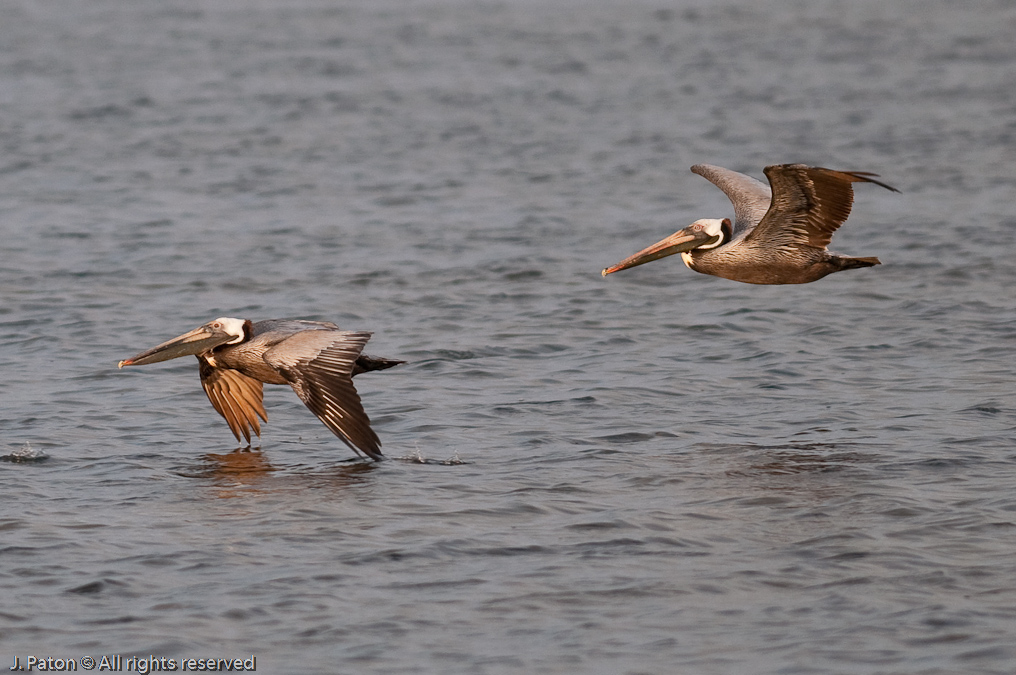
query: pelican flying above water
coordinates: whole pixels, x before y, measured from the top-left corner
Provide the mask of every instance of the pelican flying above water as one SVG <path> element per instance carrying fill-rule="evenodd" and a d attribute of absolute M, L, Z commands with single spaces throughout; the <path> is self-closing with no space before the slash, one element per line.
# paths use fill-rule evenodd
<path fill-rule="evenodd" d="M 657 243 L 602 271 L 602 276 L 678 253 L 691 270 L 736 281 L 757 284 L 796 284 L 812 282 L 834 272 L 881 264 L 877 257 L 849 257 L 830 253 L 827 248 L 833 234 L 849 216 L 853 201 L 852 182 L 872 183 L 897 193 L 895 188 L 874 179 L 877 173 L 838 171 L 799 164 L 770 165 L 763 169 L 770 186 L 744 174 L 716 166 L 700 164 L 691 167 L 691 171 L 704 177 L 724 192 L 733 204 L 735 219 L 701 219 Z"/>
<path fill-rule="evenodd" d="M 120 362 L 119 367 L 151 364 L 188 355 L 198 357 L 202 385 L 213 407 L 224 417 L 238 441 L 243 436 L 249 444 L 252 431 L 260 437 L 259 418 L 267 423 L 262 384 L 289 384 L 307 407 L 337 436 L 358 454 L 381 461 L 380 441 L 373 431 L 351 378 L 363 372 L 390 368 L 404 361 L 365 356 L 360 353 L 372 335 L 368 332 L 341 331 L 334 323 L 291 319 L 277 319 L 254 322 L 248 320 L 224 317 L 208 322 L 198 328 Z"/>

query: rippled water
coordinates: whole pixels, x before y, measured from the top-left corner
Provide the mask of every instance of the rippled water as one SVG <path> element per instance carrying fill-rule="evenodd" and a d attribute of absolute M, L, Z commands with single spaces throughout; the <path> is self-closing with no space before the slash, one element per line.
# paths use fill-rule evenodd
<path fill-rule="evenodd" d="M 0 182 L 3 481 L 0 546 L 0 638 L 5 668 L 19 655 L 257 656 L 259 673 L 1012 673 L 1016 659 L 1016 406 L 1012 401 L 1016 266 L 1016 8 L 1006 2 L 526 2 L 221 2 L 69 0 L 46 4 L 0 0 Z M 367 352 L 411 363 L 356 379 L 390 462 L 360 463 L 284 388 L 265 392 L 271 421 L 254 451 L 241 453 L 202 393 L 192 359 L 118 372 L 116 361 L 218 316 L 319 318 L 375 332 Z M 797 287 L 754 287 L 696 274 L 673 258 L 601 279 L 599 270 L 698 218 L 730 215 L 726 197 L 687 168 L 706 161 L 761 176 L 764 164 L 794 161 L 879 173 L 903 194 L 858 185 L 854 215 L 833 241 L 836 252 L 879 256 L 884 264 Z"/>

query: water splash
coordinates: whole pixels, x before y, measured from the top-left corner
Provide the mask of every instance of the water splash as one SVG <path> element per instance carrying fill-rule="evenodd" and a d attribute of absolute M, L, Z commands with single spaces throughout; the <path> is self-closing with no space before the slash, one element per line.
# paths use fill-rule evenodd
<path fill-rule="evenodd" d="M 35 449 L 31 445 L 27 440 L 19 449 L 13 451 L 9 454 L 0 456 L 0 460 L 16 463 L 29 463 L 46 461 L 49 457 L 44 451 Z"/>

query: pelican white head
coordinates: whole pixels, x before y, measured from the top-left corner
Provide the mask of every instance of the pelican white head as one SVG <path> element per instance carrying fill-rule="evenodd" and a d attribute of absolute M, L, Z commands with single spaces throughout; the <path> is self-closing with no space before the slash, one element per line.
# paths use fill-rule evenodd
<path fill-rule="evenodd" d="M 729 219 L 699 219 L 684 229 L 687 231 L 700 232 L 709 237 L 718 237 L 716 241 L 698 245 L 695 248 L 699 250 L 707 250 L 720 246 L 728 241 L 730 235 L 729 231 L 730 223 Z M 723 228 L 726 223 L 727 229 Z"/>
<path fill-rule="evenodd" d="M 212 329 L 232 336 L 232 338 L 223 344 L 237 344 L 243 341 L 246 335 L 244 330 L 245 320 L 236 318 L 224 317 L 220 317 L 205 325 Z"/>

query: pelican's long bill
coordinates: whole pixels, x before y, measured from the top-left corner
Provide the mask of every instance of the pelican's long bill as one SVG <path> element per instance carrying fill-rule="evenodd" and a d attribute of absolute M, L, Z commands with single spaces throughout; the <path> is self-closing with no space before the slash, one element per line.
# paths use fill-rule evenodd
<path fill-rule="evenodd" d="M 117 363 L 119 369 L 125 366 L 144 365 L 155 363 L 189 355 L 197 355 L 236 338 L 226 332 L 205 325 Z"/>
<path fill-rule="evenodd" d="M 720 239 L 719 235 L 710 235 L 702 229 L 688 228 L 683 229 L 629 257 L 617 264 L 602 270 L 602 276 L 657 260 L 671 255 L 687 251 L 714 243 Z"/>

